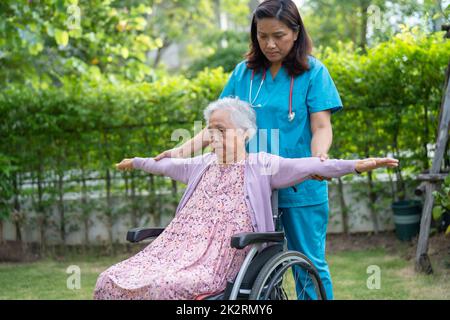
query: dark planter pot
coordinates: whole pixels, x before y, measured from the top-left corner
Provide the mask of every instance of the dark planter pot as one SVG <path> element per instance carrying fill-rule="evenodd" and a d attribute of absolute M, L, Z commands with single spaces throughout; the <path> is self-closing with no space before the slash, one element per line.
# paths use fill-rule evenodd
<path fill-rule="evenodd" d="M 422 209 L 422 205 L 420 201 L 414 200 L 405 200 L 392 203 L 392 208 L 394 215 L 394 221 L 395 225 L 396 235 L 399 240 L 405 241 L 409 241 L 419 233 L 420 227 L 420 222 Z"/>

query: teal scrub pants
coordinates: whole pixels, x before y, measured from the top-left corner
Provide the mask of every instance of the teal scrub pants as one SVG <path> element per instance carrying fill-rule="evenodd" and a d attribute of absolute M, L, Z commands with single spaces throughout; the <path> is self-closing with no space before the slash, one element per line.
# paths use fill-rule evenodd
<path fill-rule="evenodd" d="M 326 233 L 328 221 L 328 214 L 329 210 L 328 201 L 317 205 L 288 208 L 279 208 L 282 212 L 281 219 L 287 240 L 288 249 L 298 251 L 304 254 L 311 260 L 318 271 L 326 292 L 327 299 L 333 299 L 333 294 L 331 278 L 328 265 L 325 259 Z M 304 273 L 300 272 L 300 276 L 295 275 L 297 295 L 299 299 L 317 299 L 313 286 Z M 303 283 L 307 283 L 305 291 Z"/>

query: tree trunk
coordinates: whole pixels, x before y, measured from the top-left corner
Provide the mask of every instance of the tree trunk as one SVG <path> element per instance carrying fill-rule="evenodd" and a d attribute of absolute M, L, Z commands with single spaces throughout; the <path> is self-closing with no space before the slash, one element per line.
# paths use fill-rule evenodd
<path fill-rule="evenodd" d="M 376 194 L 374 190 L 374 185 L 373 180 L 372 173 L 373 172 L 369 171 L 367 177 L 368 177 L 369 195 L 369 208 L 370 214 L 374 229 L 374 233 L 378 235 L 380 228 L 379 226 L 378 215 L 376 211 L 375 206 L 377 198 Z"/>
<path fill-rule="evenodd" d="M 389 171 L 388 170 L 389 184 L 390 182 L 391 194 L 391 201 L 393 202 L 397 201 L 395 189 L 395 187 L 391 172 Z"/>
<path fill-rule="evenodd" d="M 423 170 L 429 170 L 428 151 L 427 144 L 429 140 L 430 142 L 429 135 L 429 127 L 430 119 L 428 118 L 429 114 L 428 108 L 429 109 L 427 98 L 423 99 L 426 101 L 423 105 L 423 120 L 424 138 L 422 142 L 422 149 L 423 151 L 421 159 L 423 164 Z M 428 89 L 422 93 L 423 98 L 424 97 L 429 97 L 431 93 Z M 422 71 L 424 66 L 420 65 L 421 69 L 420 71 Z"/>
<path fill-rule="evenodd" d="M 149 202 L 150 212 L 152 216 L 154 224 L 154 227 L 159 227 L 161 222 L 161 218 L 159 210 L 157 210 L 156 204 L 155 183 L 155 179 L 154 175 L 150 174 L 149 179 Z"/>
<path fill-rule="evenodd" d="M 396 167 L 394 170 L 396 175 L 397 191 L 398 199 L 403 201 L 406 197 L 406 189 L 404 181 L 402 175 L 401 171 L 401 167 Z M 394 156 L 398 159 L 400 158 L 400 152 L 398 146 L 398 141 L 399 125 L 398 123 L 394 130 L 393 145 Z M 397 119 L 401 119 L 400 115 L 398 115 Z"/>
<path fill-rule="evenodd" d="M 19 187 L 18 181 L 17 174 L 18 173 L 14 174 L 13 182 L 14 194 L 14 209 L 17 214 L 20 215 L 21 210 L 20 206 L 19 195 L 20 191 L 18 185 Z M 21 217 L 20 216 L 16 218 L 18 219 L 14 219 L 14 222 L 16 234 L 16 241 L 21 242 L 22 242 L 21 223 L 20 219 Z"/>
<path fill-rule="evenodd" d="M 22 235 L 21 228 L 21 224 L 20 222 L 15 220 L 14 223 L 15 227 L 16 241 L 21 242 L 22 242 Z M 20 211 L 17 211 L 18 214 L 21 214 Z M 22 217 L 17 217 L 20 218 Z"/>
<path fill-rule="evenodd" d="M 46 215 L 45 210 L 43 204 L 43 193 L 42 178 L 41 174 L 42 170 L 42 166 L 40 164 L 37 175 L 38 182 L 37 180 L 38 190 L 38 211 L 37 209 L 38 217 L 38 221 L 40 236 L 40 244 L 41 252 L 45 253 L 47 249 L 45 233 L 46 225 L 47 220 L 45 216 Z"/>
<path fill-rule="evenodd" d="M 82 213 L 82 219 L 84 227 L 84 248 L 85 252 L 86 252 L 90 244 L 89 237 L 89 233 L 90 229 L 89 224 L 89 211 L 87 197 L 87 189 L 85 173 L 83 166 L 81 169 L 82 171 L 81 181 L 82 185 L 81 204 L 82 210 L 81 215 Z"/>
<path fill-rule="evenodd" d="M 113 228 L 114 222 L 112 209 L 111 186 L 111 174 L 109 169 L 107 167 L 106 172 L 106 185 L 105 183 L 106 191 L 106 208 L 105 213 L 107 221 L 108 238 L 109 246 L 109 250 L 110 254 L 114 254 L 113 232 Z M 104 150 L 107 162 L 111 164 L 111 157 L 109 151 L 109 145 L 107 132 L 103 132 L 104 144 Z"/>
<path fill-rule="evenodd" d="M 360 36 L 359 45 L 363 52 L 366 52 L 367 42 L 367 37 L 368 17 L 368 11 L 367 13 L 370 3 L 370 1 L 366 0 L 360 0 L 360 11 L 361 15 L 360 32 Z"/>
<path fill-rule="evenodd" d="M 435 136 L 438 137 L 439 135 L 439 128 L 441 127 L 441 123 L 442 119 L 445 100 L 447 88 L 450 80 L 450 60 L 447 66 L 445 77 L 445 82 L 442 91 L 442 96 L 438 119 L 438 126 L 436 130 Z M 444 167 L 446 168 L 450 166 L 450 153 L 446 152 L 445 154 L 444 152 Z M 449 148 L 450 138 L 447 142 L 445 150 L 449 150 Z"/>
<path fill-rule="evenodd" d="M 449 168 L 450 166 L 450 152 L 446 152 L 444 155 L 444 168 Z M 450 140 L 450 138 L 447 142 L 445 150 L 449 150 Z"/>
<path fill-rule="evenodd" d="M 376 206 L 377 195 L 376 195 L 374 183 L 373 178 L 373 172 L 368 170 L 367 175 L 368 192 L 369 204 L 369 210 L 370 216 L 374 230 L 374 234 L 378 234 L 380 230 L 379 225 L 378 215 L 375 208 Z M 365 154 L 366 158 L 370 158 L 370 147 L 366 143 L 365 148 Z M 367 122 L 366 123 L 367 127 L 369 126 Z"/>
<path fill-rule="evenodd" d="M 149 174 L 148 185 L 148 197 L 149 211 L 150 217 L 153 221 L 154 227 L 158 227 L 160 224 L 160 219 L 159 212 L 156 212 L 155 201 L 155 185 L 154 176 L 153 174 Z M 152 151 L 151 148 L 151 144 L 149 139 L 152 138 L 152 132 L 148 132 L 145 130 L 143 135 L 143 139 L 145 143 L 146 146 L 150 146 L 149 149 L 149 153 L 153 152 Z"/>
<path fill-rule="evenodd" d="M 431 20 L 433 32 L 438 32 L 442 31 L 441 28 L 445 21 L 446 20 L 444 16 L 441 15 L 436 18 L 430 19 Z M 446 10 L 443 6 L 442 0 L 434 0 L 435 5 L 429 13 L 431 18 L 432 17 L 438 13 L 444 12 Z"/>
<path fill-rule="evenodd" d="M 133 173 L 132 173 L 130 178 L 131 180 L 130 186 L 131 192 L 130 198 L 131 208 L 131 215 L 132 225 L 136 227 L 137 227 L 139 223 L 138 220 L 138 216 L 136 198 L 136 191 L 135 178 Z"/>
<path fill-rule="evenodd" d="M 0 244 L 3 244 L 4 242 L 3 226 L 3 220 L 0 219 Z"/>
<path fill-rule="evenodd" d="M 344 196 L 342 179 L 338 177 L 338 189 L 341 212 L 343 231 L 344 234 L 347 235 L 349 234 L 348 213 L 348 209 Z"/>
<path fill-rule="evenodd" d="M 177 203 L 178 205 L 177 196 L 178 192 L 177 187 L 177 181 L 173 180 L 171 180 L 172 186 L 172 202 L 175 207 L 174 209 L 176 209 Z"/>
<path fill-rule="evenodd" d="M 423 152 L 424 150 L 423 157 L 423 166 L 424 170 L 425 170 L 429 169 L 428 154 L 427 144 L 429 135 L 429 129 L 428 122 L 429 124 L 428 115 L 428 106 L 426 102 L 424 105 L 424 124 L 423 122 L 424 128 L 425 133 L 424 131 L 425 138 L 423 142 Z"/>
<path fill-rule="evenodd" d="M 106 168 L 106 210 L 107 222 L 108 236 L 108 240 L 110 248 L 110 253 L 114 254 L 113 235 L 113 224 L 111 196 L 111 181 L 110 170 Z"/>
<path fill-rule="evenodd" d="M 65 220 L 64 196 L 64 189 L 63 172 L 59 172 L 58 175 L 58 182 L 57 186 L 58 190 L 58 207 L 60 223 L 60 238 L 62 243 L 63 249 L 64 251 L 65 249 L 66 241 Z"/>
<path fill-rule="evenodd" d="M 155 59 L 153 64 L 153 68 L 157 68 L 162 58 L 163 53 L 167 47 L 171 45 L 172 42 L 167 40 L 163 39 L 163 43 L 162 47 L 158 48 L 157 50 Z"/>
<path fill-rule="evenodd" d="M 400 167 L 395 167 L 394 170 L 396 175 L 396 179 L 398 200 L 402 201 L 403 200 L 406 198 L 406 190 L 405 183 L 403 179 L 402 174 Z M 394 157 L 398 158 L 398 154 Z"/>

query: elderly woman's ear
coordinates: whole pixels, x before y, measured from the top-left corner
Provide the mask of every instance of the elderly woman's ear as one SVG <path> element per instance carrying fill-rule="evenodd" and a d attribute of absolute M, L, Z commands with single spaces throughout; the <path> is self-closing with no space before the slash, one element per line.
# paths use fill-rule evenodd
<path fill-rule="evenodd" d="M 247 129 L 245 133 L 246 135 L 246 139 L 245 141 L 247 142 L 253 138 L 256 133 L 256 129 L 254 128 L 250 128 L 248 129 Z"/>

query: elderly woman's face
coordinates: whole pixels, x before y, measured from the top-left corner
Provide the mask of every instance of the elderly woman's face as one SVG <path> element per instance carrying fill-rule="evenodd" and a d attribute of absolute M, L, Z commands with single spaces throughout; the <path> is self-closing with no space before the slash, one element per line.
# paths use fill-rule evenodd
<path fill-rule="evenodd" d="M 264 18 L 257 21 L 257 37 L 258 43 L 263 53 L 269 61 L 273 63 L 280 62 L 289 54 L 298 36 L 298 32 L 295 32 L 289 28 L 286 24 L 275 18 Z"/>
<path fill-rule="evenodd" d="M 215 110 L 211 115 L 209 121 L 208 129 L 210 144 L 214 152 L 224 153 L 225 151 L 230 152 L 234 151 L 238 148 L 245 147 L 245 138 L 246 136 L 244 130 L 237 128 L 231 119 L 229 111 L 225 110 Z"/>

